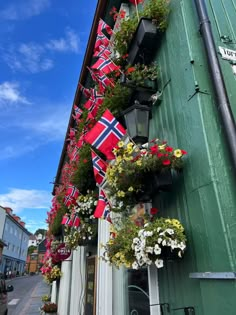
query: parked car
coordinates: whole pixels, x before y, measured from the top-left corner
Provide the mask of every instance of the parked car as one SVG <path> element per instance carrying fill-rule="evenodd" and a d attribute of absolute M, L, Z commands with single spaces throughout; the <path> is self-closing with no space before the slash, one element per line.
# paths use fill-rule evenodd
<path fill-rule="evenodd" d="M 5 280 L 1 279 L 0 280 L 0 315 L 7 315 L 8 311 L 7 306 L 8 302 L 7 293 L 13 291 L 14 289 L 15 288 L 11 285 L 6 286 L 6 284 Z"/>

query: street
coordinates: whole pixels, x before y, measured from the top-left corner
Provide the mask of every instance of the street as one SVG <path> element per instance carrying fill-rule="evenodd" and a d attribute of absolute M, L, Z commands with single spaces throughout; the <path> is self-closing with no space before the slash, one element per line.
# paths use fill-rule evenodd
<path fill-rule="evenodd" d="M 49 293 L 49 288 L 45 283 L 44 285 L 43 279 L 41 275 L 35 275 L 31 276 L 26 276 L 12 279 L 7 281 L 7 285 L 12 284 L 14 287 L 14 291 L 8 294 L 8 315 L 31 315 L 39 314 L 39 309 L 42 304 L 41 300 L 41 296 Z"/>

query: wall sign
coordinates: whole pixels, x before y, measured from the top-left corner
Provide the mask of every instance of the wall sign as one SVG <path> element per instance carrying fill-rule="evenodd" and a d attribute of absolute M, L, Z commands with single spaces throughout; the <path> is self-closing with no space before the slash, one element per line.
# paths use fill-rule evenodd
<path fill-rule="evenodd" d="M 65 243 L 61 243 L 58 247 L 57 246 L 56 253 L 52 255 L 53 260 L 56 262 L 62 261 L 66 259 L 70 256 L 71 252 L 71 250 L 67 247 L 66 247 Z"/>
<path fill-rule="evenodd" d="M 224 47 L 219 46 L 219 49 L 223 59 L 229 60 L 232 61 L 236 61 L 236 52 L 235 50 L 231 50 Z"/>
<path fill-rule="evenodd" d="M 94 257 L 88 257 L 87 260 L 87 265 L 86 284 L 86 293 L 85 310 L 85 314 L 88 315 L 95 315 L 96 313 L 96 273 L 97 261 L 96 256 L 92 256 Z"/>

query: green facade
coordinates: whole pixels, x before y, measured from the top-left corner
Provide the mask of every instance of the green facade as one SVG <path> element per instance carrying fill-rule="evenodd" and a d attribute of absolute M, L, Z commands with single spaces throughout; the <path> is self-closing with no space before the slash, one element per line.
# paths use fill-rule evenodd
<path fill-rule="evenodd" d="M 184 310 L 172 311 L 173 308 L 193 306 L 197 315 L 231 315 L 236 314 L 236 280 L 219 279 L 190 279 L 189 273 L 220 272 L 236 272 L 236 200 L 234 171 L 231 162 L 222 124 L 220 120 L 215 99 L 202 39 L 199 29 L 199 23 L 194 1 L 190 0 L 172 0 L 168 28 L 161 41 L 155 57 L 159 67 L 159 89 L 162 93 L 160 105 L 155 105 L 152 111 L 153 115 L 151 120 L 150 139 L 157 137 L 168 141 L 168 144 L 186 150 L 188 153 L 183 173 L 175 177 L 172 192 L 162 193 L 156 196 L 154 202 L 159 208 L 162 216 L 179 218 L 185 227 L 188 240 L 188 245 L 186 253 L 182 260 L 175 262 L 168 261 L 164 268 L 158 271 L 159 279 L 160 298 L 161 302 L 170 304 L 171 314 L 184 314 Z M 207 0 L 207 7 L 217 48 L 221 46 L 236 51 L 236 0 Z M 233 112 L 236 117 L 236 77 L 233 73 L 231 62 L 222 59 L 219 53 L 220 62 Z"/>

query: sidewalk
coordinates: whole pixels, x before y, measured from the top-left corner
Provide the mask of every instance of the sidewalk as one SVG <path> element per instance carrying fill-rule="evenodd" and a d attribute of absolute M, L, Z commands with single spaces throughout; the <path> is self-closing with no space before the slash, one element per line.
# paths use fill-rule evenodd
<path fill-rule="evenodd" d="M 43 295 L 48 295 L 50 292 L 50 288 L 44 281 L 40 281 L 42 282 L 39 282 L 32 292 L 29 299 L 27 299 L 27 301 L 23 309 L 16 315 L 39 315 L 40 313 L 40 308 L 43 304 L 43 303 L 41 299 Z"/>

